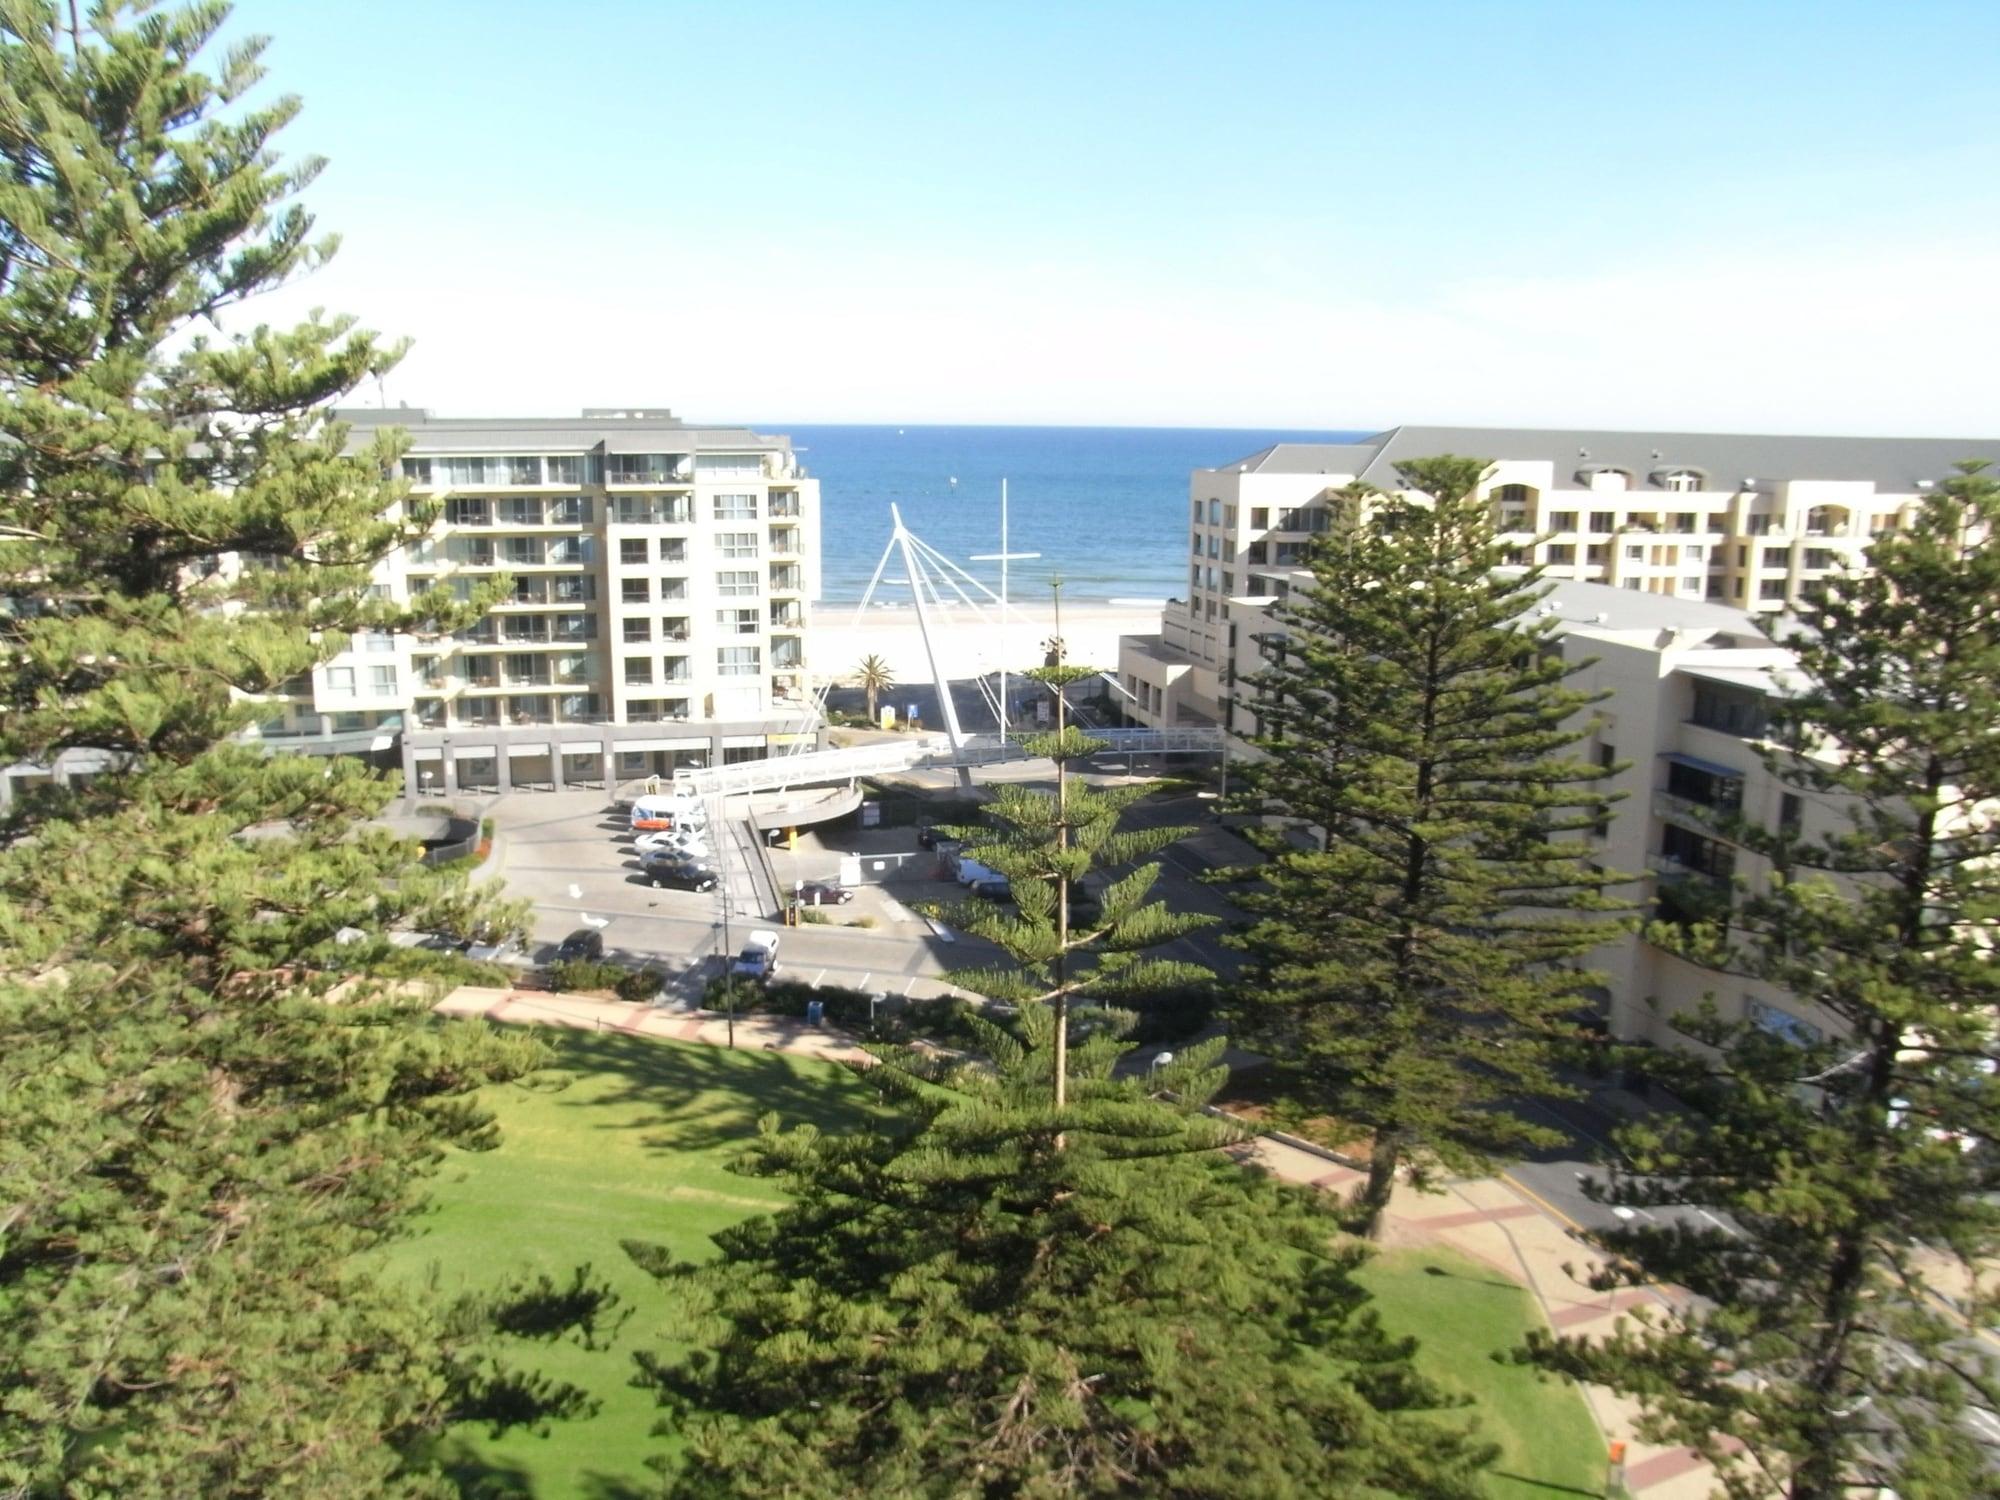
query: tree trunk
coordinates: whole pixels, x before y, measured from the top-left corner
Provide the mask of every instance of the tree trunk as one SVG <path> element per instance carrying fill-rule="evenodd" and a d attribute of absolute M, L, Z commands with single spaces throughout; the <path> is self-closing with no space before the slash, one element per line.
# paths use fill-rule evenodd
<path fill-rule="evenodd" d="M 1377 1130 L 1369 1161 L 1368 1177 L 1353 1200 L 1361 1221 L 1356 1231 L 1369 1239 L 1378 1239 L 1383 1218 L 1394 1191 L 1396 1174 L 1401 1158 L 1401 1146 L 1392 1131 Z"/>

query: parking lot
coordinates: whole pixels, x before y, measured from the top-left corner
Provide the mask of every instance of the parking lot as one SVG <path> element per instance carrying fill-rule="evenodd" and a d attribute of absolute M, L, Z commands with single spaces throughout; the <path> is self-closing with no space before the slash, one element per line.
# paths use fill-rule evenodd
<path fill-rule="evenodd" d="M 633 964 L 649 962 L 665 971 L 670 999 L 690 1000 L 719 968 L 721 956 L 751 929 L 779 927 L 767 914 L 732 915 L 725 946 L 723 902 L 718 894 L 653 888 L 632 848 L 626 813 L 611 806 L 600 790 L 500 797 L 486 809 L 496 822 L 495 850 L 478 879 L 504 879 L 509 894 L 531 902 L 532 957 L 543 962 L 563 936 L 583 925 L 602 930 L 608 958 Z M 918 997 L 950 992 L 938 977 L 948 969 L 989 964 L 996 954 L 982 943 L 937 931 L 903 904 L 927 891 L 924 878 L 887 885 L 864 884 L 851 904 L 827 909 L 833 923 L 782 930 L 781 973 L 806 982 Z M 838 877 L 840 853 L 802 831 L 797 854 L 783 846 L 770 850 L 779 881 Z M 884 836 L 915 853 L 913 829 L 865 831 Z M 924 854 L 925 871 L 935 863 Z"/>

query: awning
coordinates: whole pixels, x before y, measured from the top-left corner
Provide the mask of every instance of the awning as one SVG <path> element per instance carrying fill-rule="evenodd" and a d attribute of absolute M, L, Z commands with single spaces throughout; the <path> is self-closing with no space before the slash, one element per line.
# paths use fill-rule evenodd
<path fill-rule="evenodd" d="M 759 734 L 749 735 L 725 735 L 722 742 L 724 748 L 763 748 L 766 744 L 766 736 Z"/>
<path fill-rule="evenodd" d="M 600 755 L 602 751 L 602 741 L 589 741 L 587 742 L 563 742 L 560 747 L 561 752 L 566 755 L 578 755 L 587 754 Z"/>
<path fill-rule="evenodd" d="M 510 743 L 507 748 L 508 757 L 547 756 L 550 748 L 547 743 Z"/>
<path fill-rule="evenodd" d="M 1747 775 L 1746 771 L 1712 762 L 1677 751 L 1661 752 L 1661 758 L 1711 776 L 1742 781 Z"/>
<path fill-rule="evenodd" d="M 412 747 L 412 757 L 415 762 L 440 761 L 444 758 L 441 747 Z"/>
<path fill-rule="evenodd" d="M 493 758 L 496 753 L 496 747 L 492 745 L 477 745 L 473 746 L 458 746 L 452 748 L 452 759 L 459 760 L 481 758 Z"/>
<path fill-rule="evenodd" d="M 614 748 L 621 752 L 669 751 L 684 749 L 707 749 L 710 741 L 705 737 L 678 737 L 674 738 L 653 738 L 619 739 L 614 742 Z"/>

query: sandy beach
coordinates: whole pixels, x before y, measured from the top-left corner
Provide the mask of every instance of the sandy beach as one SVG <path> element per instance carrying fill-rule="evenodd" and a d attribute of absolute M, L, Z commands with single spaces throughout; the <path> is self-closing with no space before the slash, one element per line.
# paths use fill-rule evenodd
<path fill-rule="evenodd" d="M 871 608 L 857 621 L 852 605 L 820 604 L 813 606 L 810 631 L 811 666 L 816 679 L 852 682 L 860 660 L 873 653 L 887 662 L 898 684 L 928 683 L 932 678 L 914 611 L 910 606 Z M 996 607 L 989 607 L 983 620 L 961 605 L 932 613 L 932 636 L 942 667 L 950 680 L 964 680 L 1006 667 L 1010 671 L 1043 663 L 1043 642 L 1056 632 L 1053 611 L 1047 607 L 1012 606 L 1003 626 Z M 1062 608 L 1062 631 L 1069 663 L 1113 670 L 1117 665 L 1119 635 L 1158 633 L 1161 617 L 1161 606 L 1087 604 Z"/>

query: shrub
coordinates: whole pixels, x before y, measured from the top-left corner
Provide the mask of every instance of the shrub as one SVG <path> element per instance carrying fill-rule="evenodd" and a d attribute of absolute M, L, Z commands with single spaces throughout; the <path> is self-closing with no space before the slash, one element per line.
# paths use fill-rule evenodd
<path fill-rule="evenodd" d="M 847 925 L 855 928 L 872 929 L 878 925 L 878 919 L 871 914 L 865 914 L 851 920 Z M 830 918 L 822 917 L 821 921 L 830 921 Z"/>
<path fill-rule="evenodd" d="M 493 816 L 482 817 L 480 824 L 480 832 L 482 839 L 489 840 L 494 836 L 496 824 Z"/>
<path fill-rule="evenodd" d="M 814 907 L 802 907 L 799 911 L 799 919 L 803 924 L 818 925 L 831 925 L 834 919 L 824 910 Z"/>
<path fill-rule="evenodd" d="M 614 986 L 619 999 L 632 1002 L 647 1002 L 657 997 L 662 987 L 663 977 L 658 971 L 650 968 L 644 968 L 623 973 Z"/>
<path fill-rule="evenodd" d="M 564 960 L 551 965 L 548 971 L 552 987 L 557 991 L 574 992 L 605 990 L 617 991 L 618 987 L 628 976 L 628 972 L 616 964 L 590 960 Z"/>
<path fill-rule="evenodd" d="M 962 998 L 947 996 L 930 999 L 909 1001 L 897 1015 L 897 1029 L 908 1035 L 951 1044 L 970 1044 L 976 1039 L 966 1019 L 974 1013 L 974 1007 Z"/>

